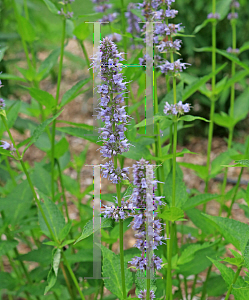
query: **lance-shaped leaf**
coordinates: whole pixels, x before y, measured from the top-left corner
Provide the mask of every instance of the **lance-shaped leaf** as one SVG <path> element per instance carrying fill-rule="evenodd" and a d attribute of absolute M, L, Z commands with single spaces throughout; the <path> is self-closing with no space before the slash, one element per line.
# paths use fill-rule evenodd
<path fill-rule="evenodd" d="M 63 112 L 61 111 L 57 113 L 57 114 L 50 118 L 45 121 L 38 126 L 37 127 L 34 131 L 31 139 L 28 144 L 25 148 L 22 154 L 22 157 L 26 151 L 32 144 L 36 142 L 47 126 L 54 120 Z"/>
<path fill-rule="evenodd" d="M 61 256 L 61 249 L 57 248 L 54 248 L 53 251 L 52 258 L 52 262 L 50 271 L 49 271 L 47 280 L 48 284 L 45 289 L 44 295 L 55 285 L 57 278 L 59 267 Z"/>
<path fill-rule="evenodd" d="M 45 195 L 43 193 L 39 192 L 40 197 L 42 198 L 44 202 L 40 202 L 43 209 L 48 222 L 56 238 L 59 239 L 60 233 L 63 229 L 65 225 L 65 221 L 64 217 L 56 204 L 52 201 Z M 52 239 L 52 238 L 45 222 L 40 212 L 40 210 L 38 215 L 41 231 L 45 234 Z"/>
<path fill-rule="evenodd" d="M 46 107 L 51 109 L 55 104 L 56 100 L 55 99 L 51 94 L 46 91 L 37 88 L 31 87 L 33 88 L 29 88 L 29 92 L 31 96 L 32 97 L 37 100 L 40 104 L 46 106 Z"/>
<path fill-rule="evenodd" d="M 173 222 L 180 220 L 182 220 L 184 218 L 184 214 L 183 210 L 177 207 L 172 207 L 170 208 L 166 208 L 163 213 L 158 215 L 161 218 L 165 220 L 167 220 Z"/>
<path fill-rule="evenodd" d="M 91 221 L 90 219 L 84 227 L 81 236 L 76 240 L 74 244 L 78 243 L 79 242 L 84 239 L 93 234 L 93 218 Z M 99 226 L 96 226 L 96 223 L 94 229 L 95 232 L 102 228 L 112 227 L 112 219 L 102 217 L 101 220 L 101 221 Z"/>
<path fill-rule="evenodd" d="M 185 204 L 184 203 L 183 210 L 185 211 L 189 209 L 193 208 L 199 205 L 209 202 L 211 200 L 216 199 L 221 196 L 217 194 L 211 194 L 207 193 L 205 194 L 200 194 L 193 197 L 189 198 Z"/>
<path fill-rule="evenodd" d="M 194 116 L 190 115 L 186 115 L 181 117 L 177 120 L 182 121 L 180 120 L 184 121 L 189 122 L 196 120 L 201 120 L 206 122 L 210 122 L 210 121 L 202 117 Z"/>
<path fill-rule="evenodd" d="M 43 0 L 44 4 L 45 3 L 47 7 L 52 13 L 57 15 L 58 14 L 58 10 L 54 3 L 52 1 L 48 0 Z"/>

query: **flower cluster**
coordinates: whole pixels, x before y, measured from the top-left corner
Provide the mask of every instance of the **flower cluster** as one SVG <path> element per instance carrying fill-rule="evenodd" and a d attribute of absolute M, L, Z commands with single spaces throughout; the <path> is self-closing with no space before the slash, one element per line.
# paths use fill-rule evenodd
<path fill-rule="evenodd" d="M 138 296 L 139 300 L 140 299 L 146 300 L 146 296 L 147 290 L 145 289 L 143 290 L 141 290 L 139 295 Z M 156 297 L 153 290 L 151 290 L 150 293 L 150 299 L 155 299 Z"/>
<path fill-rule="evenodd" d="M 134 207 L 140 211 L 136 214 L 132 223 L 133 225 L 132 229 L 138 232 L 134 235 L 137 239 L 134 247 L 136 247 L 143 252 L 142 253 L 141 257 L 136 256 L 130 262 L 134 269 L 139 269 L 144 271 L 148 268 L 153 269 L 151 268 L 161 269 L 162 260 L 154 254 L 151 258 L 151 262 L 149 262 L 145 255 L 146 251 L 150 251 L 156 249 L 158 245 L 163 243 L 161 239 L 165 239 L 160 235 L 161 229 L 161 224 L 159 220 L 153 220 L 158 215 L 155 211 L 159 205 L 163 204 L 161 200 L 164 196 L 157 197 L 149 193 L 147 189 L 155 189 L 159 181 L 155 180 L 152 168 L 148 171 L 146 170 L 148 166 L 151 167 L 147 161 L 142 158 L 140 161 L 136 162 L 133 166 L 133 178 L 134 176 L 133 184 L 136 186 L 133 190 L 131 197 L 131 202 Z M 146 243 L 146 229 L 152 241 Z M 152 180 L 145 177 L 148 173 Z M 153 218 L 150 216 L 153 210 Z"/>
<path fill-rule="evenodd" d="M 131 9 L 133 9 L 135 8 L 135 4 L 130 2 L 127 8 L 127 13 L 126 11 L 125 15 L 127 19 L 128 29 L 127 27 L 127 32 L 131 33 L 134 37 L 136 37 L 140 35 L 140 31 L 141 31 L 139 26 L 139 22 L 141 22 L 141 19 L 133 13 L 132 13 Z"/>
<path fill-rule="evenodd" d="M 160 68 L 161 72 L 167 74 L 171 72 L 175 73 L 180 72 L 182 72 L 183 69 L 186 69 L 186 65 L 191 65 L 187 63 L 181 63 L 181 60 L 179 59 L 172 63 L 166 60 L 163 64 L 158 66 Z"/>
<path fill-rule="evenodd" d="M 4 109 L 5 107 L 5 102 L 1 97 L 0 99 L 0 110 Z"/>
<path fill-rule="evenodd" d="M 207 19 L 215 19 L 219 20 L 220 19 L 220 15 L 221 14 L 217 13 L 212 14 L 214 13 L 209 13 L 207 17 Z"/>
<path fill-rule="evenodd" d="M 163 112 L 167 115 L 174 115 L 181 114 L 179 115 L 186 113 L 190 111 L 190 105 L 189 103 L 183 104 L 182 105 L 182 101 L 180 101 L 176 104 L 172 104 L 170 105 L 167 101 L 165 104 Z"/>
<path fill-rule="evenodd" d="M 129 151 L 130 144 L 123 133 L 127 130 L 126 126 L 131 117 L 126 114 L 125 107 L 120 105 L 124 100 L 123 96 L 126 90 L 126 82 L 123 82 L 123 76 L 120 72 L 122 69 L 122 64 L 119 62 L 123 60 L 122 55 L 124 53 L 119 53 L 115 44 L 107 37 L 100 42 L 99 52 L 95 58 L 95 63 L 91 64 L 95 67 L 99 67 L 97 60 L 98 58 L 101 62 L 101 69 L 100 76 L 103 82 L 104 83 L 98 86 L 98 92 L 101 95 L 97 118 L 102 120 L 105 124 L 103 128 L 99 128 L 100 138 L 103 142 L 103 146 L 100 147 L 100 151 L 104 157 L 110 158 L 124 152 Z"/>
<path fill-rule="evenodd" d="M 109 1 L 107 0 L 92 0 L 93 3 L 96 4 L 95 9 L 96 12 L 104 13 L 105 15 L 98 21 L 106 23 L 114 21 L 117 17 L 119 15 L 115 12 L 110 14 L 105 13 L 107 12 L 105 11 L 111 8 L 112 8 L 112 4 L 107 3 L 105 3 Z"/>
<path fill-rule="evenodd" d="M 132 203 L 130 203 L 127 201 L 121 200 L 121 207 L 111 206 L 111 207 L 104 205 L 103 204 L 102 210 L 105 218 L 110 218 L 115 219 L 116 223 L 117 221 L 118 223 L 119 219 L 125 219 L 128 217 L 133 216 L 133 215 L 135 211 L 132 205 Z M 118 200 L 116 196 L 115 199 L 115 203 L 118 203 Z"/>
<path fill-rule="evenodd" d="M 5 141 L 1 140 L 0 142 L 4 144 L 0 145 L 0 147 L 4 149 L 5 150 L 10 150 L 12 152 L 16 150 L 13 146 L 13 144 L 11 143 L 9 143 Z"/>
<path fill-rule="evenodd" d="M 240 3 L 238 1 L 234 0 L 233 0 L 230 7 L 233 8 L 237 9 L 240 8 Z"/>
<path fill-rule="evenodd" d="M 100 165 L 102 169 L 102 174 L 104 178 L 108 178 L 112 183 L 116 184 L 122 180 L 129 179 L 127 175 L 128 173 L 129 175 L 129 168 L 123 168 L 122 171 L 119 167 L 116 169 L 115 170 L 114 165 L 112 161 L 110 161 L 108 162 Z"/>
<path fill-rule="evenodd" d="M 235 54 L 239 54 L 240 52 L 240 50 L 238 48 L 234 49 L 230 47 L 228 47 L 226 51 L 229 53 Z"/>
<path fill-rule="evenodd" d="M 66 12 L 65 13 L 63 8 L 60 9 L 62 10 L 58 11 L 59 16 L 60 15 L 62 15 L 66 18 L 68 18 L 68 19 L 73 17 L 73 12 L 68 11 Z"/>
<path fill-rule="evenodd" d="M 229 13 L 227 17 L 229 19 L 227 20 L 238 19 L 238 13 L 236 12 L 232 13 Z"/>
<path fill-rule="evenodd" d="M 111 33 L 113 34 L 108 35 L 108 37 L 112 42 L 117 43 L 115 42 L 120 42 L 122 40 L 122 36 L 120 34 L 116 33 Z"/>
<path fill-rule="evenodd" d="M 2 82 L 0 79 L 0 88 L 3 87 Z"/>

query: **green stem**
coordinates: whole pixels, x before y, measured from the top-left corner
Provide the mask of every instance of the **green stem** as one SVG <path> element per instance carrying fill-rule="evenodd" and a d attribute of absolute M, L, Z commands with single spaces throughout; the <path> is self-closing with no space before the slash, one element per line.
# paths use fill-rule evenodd
<path fill-rule="evenodd" d="M 82 50 L 85 57 L 86 61 L 91 77 L 93 77 L 93 70 L 90 65 L 90 61 L 88 55 L 83 41 L 79 40 L 78 40 Z"/>
<path fill-rule="evenodd" d="M 60 58 L 58 76 L 57 86 L 56 95 L 56 99 L 55 97 L 56 103 L 56 107 L 53 114 L 55 115 L 57 112 L 57 108 L 59 97 L 60 87 L 62 75 L 63 58 L 64 54 L 64 43 L 66 31 L 66 19 L 63 20 L 62 32 L 61 47 Z M 55 144 L 55 140 L 56 122 L 56 118 L 53 122 L 52 127 L 52 132 L 51 151 L 51 170 L 52 190 L 52 200 L 54 201 L 55 194 L 54 193 L 54 160 Z"/>
<path fill-rule="evenodd" d="M 172 266 L 171 263 L 172 255 L 173 243 L 172 238 L 173 240 L 173 234 L 172 230 L 173 228 L 171 223 L 170 230 L 170 238 L 168 243 L 166 244 L 169 244 L 168 251 L 168 256 L 167 258 L 168 262 L 167 271 L 167 278 L 166 295 L 166 300 L 170 300 L 172 297 L 172 283 L 171 270 Z"/>
<path fill-rule="evenodd" d="M 208 138 L 207 160 L 207 166 L 206 164 L 207 170 L 207 174 L 205 186 L 205 192 L 209 191 L 208 190 L 209 179 L 210 169 L 210 158 L 212 142 L 213 134 L 213 126 L 214 120 L 213 120 L 215 108 L 215 100 L 213 95 L 210 100 L 211 100 L 210 117 L 209 129 Z M 214 94 L 216 83 L 216 77 L 215 73 L 216 67 L 216 22 L 212 22 L 212 74 L 213 72 L 212 81 L 212 91 Z M 216 10 L 216 0 L 212 0 L 212 13 L 215 14 Z M 203 208 L 203 212 L 207 211 L 206 210 L 206 204 L 204 204 Z"/>
<path fill-rule="evenodd" d="M 192 300 L 195 294 L 195 289 L 197 281 L 198 275 L 195 275 L 194 280 L 192 287 L 191 297 L 190 300 Z"/>
<path fill-rule="evenodd" d="M 35 190 L 28 172 L 22 158 L 20 154 L 13 138 L 9 129 L 6 121 L 3 115 L 1 115 L 2 122 L 3 122 L 10 139 L 13 145 L 16 150 L 16 153 L 21 164 L 31 189 L 33 194 L 33 196 L 38 207 L 46 224 L 49 231 L 54 241 L 58 241 L 57 240 L 47 219 L 43 209 L 38 198 L 37 197 Z"/>
<path fill-rule="evenodd" d="M 70 219 L 68 209 L 65 193 L 64 183 L 63 181 L 61 169 L 60 164 L 58 159 L 55 159 L 56 163 L 58 167 L 60 182 L 61 183 L 62 195 L 64 203 L 65 210 L 66 212 L 66 216 L 69 223 Z"/>
<path fill-rule="evenodd" d="M 11 177 L 12 181 L 15 187 L 17 184 L 11 168 L 9 161 L 7 156 L 5 156 L 5 161 L 7 169 Z"/>
<path fill-rule="evenodd" d="M 85 298 L 81 290 L 78 282 L 74 274 L 73 270 L 72 270 L 70 265 L 67 260 L 63 252 L 62 251 L 62 256 L 65 264 L 67 268 L 74 283 L 79 293 L 82 300 L 85 300 Z"/>
<path fill-rule="evenodd" d="M 237 193 L 240 183 L 244 168 L 242 166 L 237 182 L 235 188 L 234 193 L 231 204 L 228 211 L 227 218 L 229 218 L 231 214 L 232 208 L 236 198 Z"/>
<path fill-rule="evenodd" d="M 242 268 L 242 266 L 240 266 L 237 270 L 234 277 L 232 284 L 230 286 L 226 296 L 224 300 L 228 300 L 230 295 L 233 288 L 234 283 L 235 284 L 238 277 Z"/>
<path fill-rule="evenodd" d="M 208 270 L 206 277 L 206 279 L 203 285 L 201 300 L 205 300 L 206 295 L 207 283 L 211 272 L 212 266 L 213 265 L 211 265 Z"/>
<path fill-rule="evenodd" d="M 126 24 L 125 13 L 124 0 L 121 0 L 121 15 L 122 29 L 123 37 L 123 41 L 125 56 L 125 60 L 127 60 L 127 40 L 126 36 L 124 36 L 126 33 Z"/>
<path fill-rule="evenodd" d="M 224 196 L 225 198 L 225 189 L 227 182 L 227 178 L 228 168 L 225 168 L 224 177 L 222 187 L 221 196 L 222 194 L 222 199 L 219 212 L 219 216 L 221 215 L 223 206 L 225 201 Z M 230 108 L 230 112 L 229 115 L 233 120 L 234 116 L 234 112 L 235 92 L 235 84 L 234 82 L 231 86 Z M 232 26 L 232 43 L 233 49 L 236 49 L 236 24 L 235 22 L 231 22 Z M 227 148 L 230 149 L 232 145 L 232 141 L 233 137 L 234 126 L 233 126 L 229 128 L 229 131 L 228 144 Z M 232 78 L 235 74 L 235 63 L 236 62 L 232 61 L 231 68 L 231 76 Z M 235 12 L 235 10 L 236 9 L 232 8 L 232 12 Z"/>
<path fill-rule="evenodd" d="M 187 280 L 185 276 L 184 275 L 184 280 L 185 294 L 185 298 L 188 299 L 188 291 Z"/>
<path fill-rule="evenodd" d="M 146 300 L 150 300 L 150 270 L 148 267 L 148 270 L 146 270 L 147 279 L 146 280 Z"/>
<path fill-rule="evenodd" d="M 121 273 L 122 287 L 123 295 L 123 299 L 126 299 L 127 296 L 126 291 L 125 280 L 124 263 L 124 259 L 123 240 L 123 221 L 120 217 L 119 222 L 119 228 L 120 246 L 120 255 Z M 121 207 L 121 190 L 119 182 L 117 185 L 116 183 L 116 187 L 118 202 L 118 207 Z M 114 156 L 114 168 L 117 169 L 117 156 Z"/>
<path fill-rule="evenodd" d="M 73 292 L 71 288 L 70 282 L 69 282 L 65 268 L 62 262 L 60 264 L 63 275 L 67 286 L 67 288 L 72 300 L 74 300 L 74 296 Z"/>

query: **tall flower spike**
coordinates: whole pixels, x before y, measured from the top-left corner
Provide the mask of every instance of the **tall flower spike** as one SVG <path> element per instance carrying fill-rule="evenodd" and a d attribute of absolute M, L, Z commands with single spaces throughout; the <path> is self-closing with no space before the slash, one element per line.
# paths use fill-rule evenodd
<path fill-rule="evenodd" d="M 146 251 L 157 249 L 158 245 L 163 243 L 162 241 L 164 238 L 160 236 L 161 228 L 161 224 L 158 220 L 154 220 L 157 215 L 155 211 L 159 205 L 163 204 L 160 199 L 164 196 L 156 197 L 147 193 L 147 187 L 154 187 L 156 190 L 158 181 L 154 177 L 151 183 L 146 177 L 146 166 L 150 166 L 148 162 L 142 158 L 140 161 L 136 162 L 133 166 L 133 183 L 135 187 L 132 194 L 131 198 L 131 202 L 134 208 L 137 208 L 138 210 L 132 223 L 133 225 L 132 229 L 138 232 L 134 235 L 137 239 L 134 247 L 136 247 L 142 251 L 141 257 L 136 256 L 129 262 L 135 269 L 139 269 L 143 271 L 149 268 L 152 269 L 152 268 L 161 269 L 161 265 L 162 261 L 160 258 L 153 254 L 150 262 L 145 258 Z M 146 226 L 148 231 L 148 235 L 151 237 L 151 241 L 146 243 Z M 146 208 L 146 202 L 148 196 L 150 200 Z M 149 212 L 153 211 L 153 221 Z M 148 219 L 149 224 L 145 224 Z"/>

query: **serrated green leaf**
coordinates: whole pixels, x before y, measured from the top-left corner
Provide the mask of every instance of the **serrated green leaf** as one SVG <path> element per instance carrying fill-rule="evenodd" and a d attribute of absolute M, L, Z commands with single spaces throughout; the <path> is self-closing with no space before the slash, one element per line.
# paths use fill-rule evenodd
<path fill-rule="evenodd" d="M 19 33 L 25 41 L 29 42 L 33 42 L 35 40 L 36 36 L 35 32 L 31 24 L 27 19 L 20 15 L 19 14 L 17 19 L 18 23 L 18 29 Z"/>
<path fill-rule="evenodd" d="M 177 163 L 182 166 L 193 170 L 197 173 L 200 178 L 205 179 L 206 179 L 207 175 L 207 168 L 206 166 L 198 165 L 190 163 L 182 162 Z"/>
<path fill-rule="evenodd" d="M 185 211 L 189 209 L 193 208 L 199 205 L 206 203 L 211 200 L 216 199 L 221 196 L 217 194 L 213 194 L 205 193 L 207 194 L 203 194 L 197 195 L 188 199 L 186 203 L 184 204 L 183 209 Z"/>
<path fill-rule="evenodd" d="M 189 262 L 193 260 L 194 258 L 194 254 L 198 251 L 212 246 L 213 244 L 208 243 L 210 242 L 206 242 L 203 244 L 191 244 L 186 247 L 182 252 L 180 257 L 179 258 L 177 262 L 178 265 L 181 265 Z"/>
<path fill-rule="evenodd" d="M 49 93 L 46 91 L 36 88 L 33 87 L 28 89 L 31 96 L 32 97 L 36 100 L 42 105 L 46 106 L 46 107 L 51 109 L 55 104 L 56 102 L 55 98 Z"/>
<path fill-rule="evenodd" d="M 10 241 L 6 241 L 2 240 L 4 241 L 0 241 L 0 257 L 7 254 L 7 253 L 18 245 L 18 241 L 14 240 Z"/>
<path fill-rule="evenodd" d="M 93 218 L 91 221 L 90 219 L 84 227 L 81 236 L 76 240 L 74 244 L 75 244 L 88 237 L 93 234 Z M 107 218 L 102 217 L 101 220 L 101 226 L 99 226 L 97 227 L 95 223 L 95 229 L 94 227 L 95 232 L 102 228 L 112 227 L 112 220 Z"/>
<path fill-rule="evenodd" d="M 98 142 L 98 135 L 94 135 L 94 131 L 92 130 L 87 130 L 83 128 L 71 127 L 58 127 L 57 130 L 68 134 L 74 136 L 82 138 L 90 141 L 96 143 Z"/>
<path fill-rule="evenodd" d="M 57 248 L 56 248 L 52 250 L 54 251 L 53 252 L 51 268 L 49 272 L 47 280 L 48 284 L 45 289 L 44 294 L 44 295 L 55 285 L 57 278 L 59 267 L 61 256 L 61 249 Z"/>
<path fill-rule="evenodd" d="M 61 232 L 65 225 L 65 221 L 64 217 L 56 204 L 47 197 L 47 196 L 40 192 L 38 192 L 40 196 L 40 197 L 45 202 L 41 202 L 41 205 L 43 209 L 46 216 L 48 222 L 56 238 L 59 239 L 60 232 Z M 52 239 L 52 238 L 45 222 L 39 210 L 39 221 L 40 227 L 42 232 Z"/>
<path fill-rule="evenodd" d="M 239 267 L 240 266 L 244 263 L 244 259 L 242 258 L 235 258 L 227 257 L 221 260 L 230 264 L 235 265 Z"/>
<path fill-rule="evenodd" d="M 66 238 L 70 231 L 72 226 L 72 221 L 69 221 L 61 230 L 59 234 L 59 241 L 62 241 Z"/>
<path fill-rule="evenodd" d="M 202 214 L 205 217 L 213 221 L 220 232 L 225 237 L 226 241 L 233 244 L 236 248 L 242 252 L 243 252 L 246 246 L 247 242 L 249 238 L 249 226 L 246 224 L 232 219 Z"/>
<path fill-rule="evenodd" d="M 184 218 L 184 214 L 183 210 L 177 207 L 170 207 L 172 208 L 165 209 L 163 213 L 158 215 L 160 216 L 159 217 L 165 220 L 167 220 L 173 222 L 174 222 L 180 219 Z"/>
<path fill-rule="evenodd" d="M 11 291 L 13 291 L 16 287 L 18 284 L 17 280 L 10 275 L 12 274 L 5 272 L 0 272 L 0 289 L 7 289 Z"/>
<path fill-rule="evenodd" d="M 59 55 L 60 55 L 60 48 L 57 48 L 53 50 L 43 62 L 42 60 L 41 66 L 40 64 L 38 75 L 37 73 L 36 80 L 39 81 L 40 81 L 46 78 L 48 75 L 50 71 L 54 66 L 57 63 Z"/>
<path fill-rule="evenodd" d="M 249 110 L 249 103 L 248 98 L 249 92 L 249 88 L 246 88 L 244 92 L 238 97 L 237 97 L 234 108 L 234 118 L 236 121 L 236 123 L 246 118 L 248 114 Z"/>
<path fill-rule="evenodd" d="M 202 215 L 200 210 L 196 209 L 190 209 L 185 212 L 197 228 L 201 229 L 203 233 L 207 234 L 205 235 L 214 234 L 216 230 L 216 228 L 214 222 L 210 221 Z"/>
<path fill-rule="evenodd" d="M 223 165 L 228 163 L 231 162 L 231 157 L 232 155 L 236 155 L 237 153 L 238 152 L 233 149 L 230 149 L 226 151 L 221 153 L 212 161 L 211 166 L 210 178 L 212 178 L 216 176 L 223 168 Z"/>
<path fill-rule="evenodd" d="M 122 287 L 121 272 L 120 260 L 119 255 L 117 255 L 113 252 L 102 245 L 99 244 L 99 248 L 100 247 L 103 254 L 103 277 L 109 277 L 106 279 L 104 279 L 105 286 L 111 293 L 115 294 L 118 298 L 122 299 L 123 297 Z M 130 269 L 129 271 L 126 265 L 125 268 L 125 281 L 127 293 L 131 288 L 133 283 L 132 276 Z"/>

